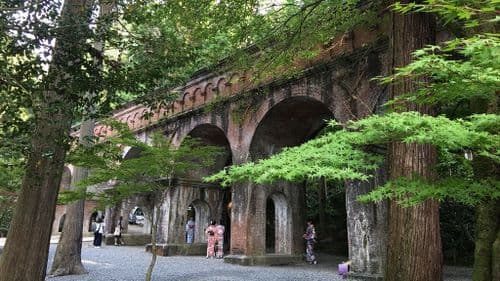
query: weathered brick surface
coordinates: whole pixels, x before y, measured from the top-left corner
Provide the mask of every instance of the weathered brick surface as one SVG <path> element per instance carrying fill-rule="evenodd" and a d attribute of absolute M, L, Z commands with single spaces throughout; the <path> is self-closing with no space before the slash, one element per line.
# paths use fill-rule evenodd
<path fill-rule="evenodd" d="M 387 90 L 371 79 L 376 76 L 388 74 L 389 68 L 389 42 L 373 32 L 356 31 L 352 34 L 341 37 L 337 48 L 333 48 L 314 61 L 304 65 L 305 70 L 302 76 L 288 81 L 271 81 L 257 90 L 259 86 L 251 84 L 244 73 L 219 75 L 204 73 L 189 82 L 177 101 L 155 113 L 152 119 L 144 120 L 139 118 L 145 110 L 142 106 L 132 106 L 115 113 L 114 118 L 128 122 L 142 140 L 147 141 L 152 133 L 159 130 L 171 137 L 174 145 L 180 145 L 187 135 L 200 137 L 207 143 L 224 147 L 227 153 L 215 166 L 190 173 L 191 179 L 198 179 L 227 165 L 238 164 L 267 157 L 278 152 L 284 147 L 295 146 L 315 137 L 325 124 L 325 119 L 334 119 L 340 122 L 358 119 L 380 111 L 381 106 L 388 96 Z M 304 247 L 302 235 L 305 225 L 305 192 L 302 184 L 279 183 L 267 186 L 243 183 L 233 185 L 231 189 L 230 253 L 245 261 L 261 260 L 271 256 L 266 250 L 266 208 L 268 198 L 274 203 L 275 253 L 292 258 L 302 254 Z M 353 201 L 357 195 L 372 188 L 376 182 L 350 183 L 346 190 L 348 221 L 349 255 L 355 271 L 375 275 L 381 272 L 385 258 L 386 205 L 371 204 L 361 205 Z M 223 219 L 228 197 L 220 190 L 201 187 L 184 183 L 169 191 L 163 205 L 159 239 L 168 244 L 181 244 L 184 240 L 184 225 L 187 219 L 186 210 L 190 203 L 196 205 L 199 212 L 206 212 L 196 223 L 203 227 L 209 218 Z M 96 126 L 96 134 L 109 135 L 104 127 Z M 209 111 L 205 106 L 218 98 L 219 102 Z M 202 231 L 199 227 L 195 241 L 200 242 Z"/>

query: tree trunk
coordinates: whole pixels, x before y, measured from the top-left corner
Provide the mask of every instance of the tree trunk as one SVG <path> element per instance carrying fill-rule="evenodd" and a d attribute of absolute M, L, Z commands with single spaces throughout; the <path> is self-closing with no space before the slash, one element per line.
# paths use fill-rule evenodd
<path fill-rule="evenodd" d="M 28 280 L 33 281 L 45 279 L 49 244 L 59 185 L 61 178 L 73 115 L 74 101 L 69 99 L 69 93 L 64 82 L 70 71 L 64 71 L 79 61 L 81 52 L 78 52 L 82 38 L 75 40 L 74 36 L 80 28 L 88 27 L 89 5 L 90 1 L 80 0 L 66 0 L 63 6 L 59 23 L 62 27 L 57 35 L 55 47 L 48 77 L 53 78 L 50 82 L 46 81 L 47 88 L 43 91 L 36 115 L 36 123 L 31 143 L 31 150 L 29 154 L 21 189 L 3 253 L 0 259 L 0 281 L 7 281 Z"/>
<path fill-rule="evenodd" d="M 66 218 L 60 240 L 58 244 L 56 252 L 50 273 L 52 276 L 75 275 L 86 274 L 87 272 L 82 263 L 81 260 L 82 236 L 85 200 L 79 200 L 66 206 Z M 80 143 L 84 144 L 88 144 L 87 138 L 93 136 L 94 120 L 89 119 L 82 122 L 80 129 Z M 88 168 L 80 167 L 75 167 L 72 179 L 72 189 L 74 189 L 76 184 L 82 180 L 88 177 Z"/>
<path fill-rule="evenodd" d="M 497 217 L 497 233 L 495 242 L 493 243 L 492 256 L 492 280 L 500 280 L 500 223 L 498 222 L 500 219 L 500 215 L 498 216 Z M 497 201 L 497 207 L 500 202 Z"/>
<path fill-rule="evenodd" d="M 59 184 L 62 174 L 64 162 L 65 148 L 63 141 L 69 134 L 71 122 L 71 113 L 60 106 L 61 110 L 56 113 L 44 112 L 37 121 L 37 125 L 32 142 L 32 150 L 29 157 L 21 190 L 7 238 L 7 242 L 0 260 L 0 281 L 31 280 L 44 280 L 46 269 L 52 222 L 53 221 Z M 48 97 L 54 104 L 59 97 L 55 93 L 53 97 Z M 51 102 L 45 107 L 54 107 Z"/>
<path fill-rule="evenodd" d="M 157 191 L 156 190 L 155 198 L 153 204 L 153 213 L 151 221 L 152 222 L 151 245 L 152 256 L 150 264 L 148 267 L 146 274 L 145 281 L 151 281 L 153 270 L 157 259 L 156 238 L 157 231 L 159 223 L 160 223 L 161 205 L 162 200 L 160 200 L 164 197 L 157 194 L 161 192 Z"/>
<path fill-rule="evenodd" d="M 410 208 L 403 208 L 394 201 L 390 202 L 389 217 L 389 230 L 388 251 L 385 281 L 426 281 L 430 280 L 437 281 L 442 280 L 442 250 L 439 223 L 439 205 L 437 201 L 429 200 Z M 435 26 L 434 19 L 428 14 L 413 13 L 405 15 L 393 14 L 392 42 L 393 46 L 393 64 L 395 68 L 406 65 L 412 61 L 411 53 L 416 50 L 434 42 L 435 32 Z M 429 145 L 393 143 L 389 147 L 390 179 L 395 179 L 404 176 L 412 179 L 416 175 L 426 180 L 431 181 L 435 179 L 435 166 L 437 162 L 437 152 L 435 148 Z M 411 80 L 392 86 L 392 93 L 394 97 L 416 89 L 416 85 Z M 423 113 L 432 114 L 431 109 L 410 104 L 405 104 L 406 110 L 415 110 Z"/>
<path fill-rule="evenodd" d="M 500 202 L 497 200 L 491 200 L 481 205 L 476 208 L 476 233 L 474 259 L 473 281 L 486 281 L 499 280 L 497 271 L 497 279 L 493 279 L 494 269 L 492 268 L 496 267 L 498 272 L 498 254 L 498 251 L 494 259 L 494 243 L 498 243 L 498 236 L 500 232 L 499 224 L 500 208 Z"/>

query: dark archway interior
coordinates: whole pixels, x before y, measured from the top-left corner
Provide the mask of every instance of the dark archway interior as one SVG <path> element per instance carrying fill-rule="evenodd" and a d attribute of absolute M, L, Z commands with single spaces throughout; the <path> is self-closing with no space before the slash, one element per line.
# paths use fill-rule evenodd
<path fill-rule="evenodd" d="M 343 182 L 337 181 L 327 181 L 320 179 L 321 180 L 310 181 L 306 182 L 306 192 L 307 218 L 314 223 L 319 243 L 315 246 L 322 252 L 340 256 L 348 256 L 347 216 L 345 196 L 345 190 Z"/>
<path fill-rule="evenodd" d="M 275 218 L 275 206 L 273 200 L 270 198 L 268 198 L 266 204 L 266 253 L 275 253 L 275 236 L 276 238 L 275 231 L 275 227 L 276 223 Z"/>
<path fill-rule="evenodd" d="M 250 151 L 252 160 L 254 160 L 266 158 L 280 151 L 284 147 L 291 147 L 299 145 L 313 138 L 321 128 L 323 128 L 327 120 L 334 119 L 333 115 L 330 111 L 323 103 L 308 97 L 293 97 L 281 102 L 273 107 L 265 116 L 257 128 L 251 144 Z"/>
<path fill-rule="evenodd" d="M 250 147 L 251 156 L 253 161 L 266 158 L 281 151 L 285 147 L 297 146 L 322 134 L 326 126 L 327 121 L 335 118 L 330 110 L 321 102 L 308 97 L 292 97 L 277 104 L 266 114 L 257 128 Z M 331 254 L 346 255 L 347 251 L 347 236 L 345 194 L 340 183 L 325 183 L 320 180 L 313 182 L 307 182 L 302 185 L 306 190 L 306 210 L 302 210 L 304 217 L 312 219 L 316 226 L 320 242 L 317 246 L 322 250 Z M 275 213 L 281 211 L 279 206 L 275 206 L 275 202 L 270 198 L 266 201 L 266 253 L 275 253 L 275 233 L 282 231 L 275 219 Z M 301 185 L 293 185 L 298 188 Z"/>
<path fill-rule="evenodd" d="M 196 212 L 194 207 L 193 204 L 190 204 L 188 207 L 188 208 L 186 212 L 186 218 L 192 218 L 194 221 L 196 217 Z"/>
<path fill-rule="evenodd" d="M 216 126 L 209 124 L 203 124 L 194 128 L 187 136 L 198 139 L 203 145 L 217 146 L 222 149 L 222 153 L 214 158 L 214 164 L 210 166 L 195 170 L 189 172 L 185 177 L 198 181 L 201 181 L 202 177 L 212 174 L 232 164 L 232 155 L 229 142 L 224 132 Z M 219 203 L 217 204 L 217 208 L 221 208 L 220 212 L 221 216 L 220 220 L 217 222 L 225 226 L 225 241 L 224 246 L 229 247 L 230 243 L 229 239 L 231 226 L 230 212 L 228 207 L 231 201 L 231 189 L 229 188 L 219 190 Z"/>
<path fill-rule="evenodd" d="M 141 150 L 142 149 L 135 147 L 131 147 L 124 156 L 123 159 L 128 160 L 126 159 L 131 159 L 139 157 Z"/>
<path fill-rule="evenodd" d="M 209 124 L 204 124 L 196 127 L 188 134 L 188 136 L 199 140 L 203 145 L 216 146 L 221 148 L 223 152 L 215 158 L 215 163 L 209 167 L 190 172 L 188 177 L 196 179 L 200 179 L 204 176 L 212 174 L 232 164 L 232 158 L 230 146 L 228 140 L 223 131 L 219 128 L 213 125 Z"/>

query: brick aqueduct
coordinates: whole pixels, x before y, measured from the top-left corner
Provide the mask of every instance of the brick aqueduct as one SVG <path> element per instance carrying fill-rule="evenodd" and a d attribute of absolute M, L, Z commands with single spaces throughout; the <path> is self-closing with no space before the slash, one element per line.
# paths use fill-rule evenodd
<path fill-rule="evenodd" d="M 201 183 L 200 177 L 219 170 L 224 167 L 270 156 L 284 147 L 296 146 L 314 137 L 325 125 L 325 120 L 332 119 L 342 122 L 363 117 L 375 113 L 388 96 L 387 90 L 371 79 L 376 76 L 387 74 L 389 69 L 390 46 L 386 36 L 373 32 L 355 32 L 343 36 L 334 43 L 335 47 L 324 52 L 320 59 L 306 65 L 300 77 L 285 81 L 272 81 L 262 86 L 253 86 L 244 75 L 236 73 L 200 73 L 184 86 L 182 95 L 168 107 L 157 110 L 149 120 L 141 118 L 147 109 L 140 105 L 132 105 L 115 112 L 113 117 L 127 123 L 136 133 L 137 137 L 146 142 L 153 131 L 160 131 L 172 138 L 175 145 L 179 145 L 186 136 L 199 137 L 206 143 L 223 147 L 226 152 L 213 167 L 198 172 L 190 179 L 179 179 L 175 188 L 170 190 L 163 205 L 159 238 L 165 245 L 165 254 L 194 253 L 197 246 L 203 255 L 204 229 L 210 219 L 214 219 L 226 225 L 229 248 L 224 261 L 246 265 L 286 263 L 300 261 L 304 251 L 303 233 L 306 219 L 305 189 L 304 184 L 281 183 L 265 186 L 248 183 L 238 184 L 226 189 Z M 345 184 L 348 249 L 353 271 L 360 276 L 377 277 L 382 273 L 386 246 L 387 216 L 387 204 L 362 204 L 355 202 L 356 195 L 369 191 L 379 181 L 385 180 L 381 172 L 373 181 L 364 183 L 350 182 Z M 123 203 L 120 207 L 106 210 L 107 229 L 110 233 L 118 212 L 124 217 L 126 228 L 129 211 L 135 206 L 141 206 L 148 212 L 143 199 L 137 198 Z M 194 209 L 196 225 L 195 243 L 191 249 L 185 250 L 184 226 L 188 215 L 188 208 Z M 266 211 L 274 214 L 274 242 L 266 241 Z M 95 204 L 87 201 L 85 223 L 85 232 L 91 220 Z M 53 228 L 56 233 L 64 211 L 64 206 L 58 206 Z M 72 167 L 67 166 L 60 188 L 70 185 Z M 105 136 L 111 133 L 105 127 L 97 125 L 94 131 L 96 135 Z M 138 152 L 131 148 L 124 153 L 124 157 L 132 157 Z M 269 210 L 268 203 L 271 199 L 275 210 Z M 274 250 L 266 250 L 266 245 L 273 245 Z M 143 232 L 149 232 L 147 221 Z"/>

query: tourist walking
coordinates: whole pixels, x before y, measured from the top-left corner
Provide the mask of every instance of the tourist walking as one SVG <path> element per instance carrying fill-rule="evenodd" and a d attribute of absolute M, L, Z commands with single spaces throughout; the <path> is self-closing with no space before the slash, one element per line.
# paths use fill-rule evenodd
<path fill-rule="evenodd" d="M 122 237 L 122 230 L 123 232 L 122 221 L 123 217 L 121 215 L 113 233 L 114 235 L 114 244 L 115 246 L 119 246 L 124 245 L 124 243 Z"/>
<path fill-rule="evenodd" d="M 96 248 L 100 248 L 101 246 L 104 230 L 105 225 L 103 222 L 102 218 L 98 218 L 96 221 L 96 224 L 94 232 L 94 240 L 93 244 L 95 247 Z"/>
<path fill-rule="evenodd" d="M 215 256 L 215 245 L 217 241 L 216 231 L 217 231 L 215 224 L 216 224 L 214 220 L 212 220 L 209 225 L 205 231 L 207 238 L 207 254 L 206 258 L 214 258 Z"/>
<path fill-rule="evenodd" d="M 219 223 L 216 227 L 217 246 L 217 249 L 216 258 L 220 259 L 223 258 L 224 244 L 224 235 L 225 229 L 224 225 L 220 224 Z"/>
<path fill-rule="evenodd" d="M 190 217 L 185 226 L 186 238 L 186 243 L 191 244 L 194 242 L 194 235 L 195 227 L 195 223 L 192 217 Z"/>
<path fill-rule="evenodd" d="M 316 243 L 316 236 L 315 229 L 313 224 L 311 220 L 307 221 L 307 226 L 306 231 L 303 237 L 306 241 L 306 261 L 311 264 L 317 264 L 317 261 L 314 252 L 314 243 Z"/>

